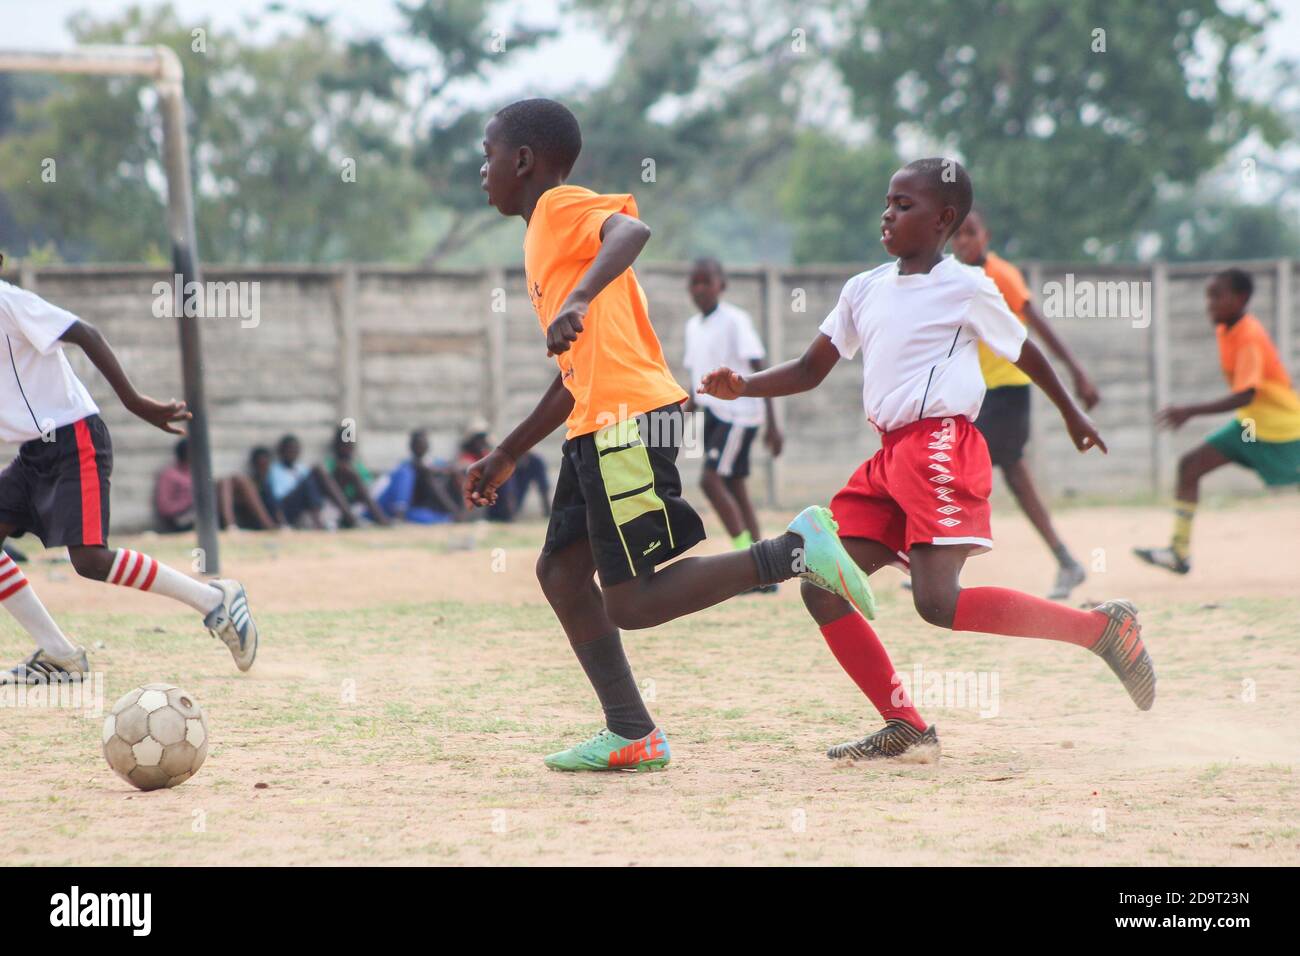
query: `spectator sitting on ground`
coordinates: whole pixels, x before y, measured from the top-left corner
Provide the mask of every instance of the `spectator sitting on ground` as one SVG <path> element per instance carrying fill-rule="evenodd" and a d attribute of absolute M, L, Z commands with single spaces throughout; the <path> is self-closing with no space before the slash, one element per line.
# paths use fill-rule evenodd
<path fill-rule="evenodd" d="M 464 509 L 455 475 L 451 470 L 428 464 L 429 442 L 426 432 L 421 428 L 410 433 L 409 446 L 411 457 L 397 466 L 387 477 L 385 486 L 377 495 L 377 504 L 388 516 L 419 524 L 433 524 L 464 520 Z"/>
<path fill-rule="evenodd" d="M 284 522 L 291 526 L 298 527 L 305 518 L 315 530 L 326 528 L 322 515 L 322 507 L 327 499 L 339 510 L 343 527 L 355 527 L 357 522 L 343 494 L 334 481 L 320 466 L 310 467 L 300 461 L 301 445 L 296 435 L 286 434 L 280 440 L 268 473 L 269 490 Z"/>
<path fill-rule="evenodd" d="M 188 438 L 180 438 L 174 446 L 174 460 L 160 471 L 156 479 L 153 504 L 157 521 L 157 528 L 160 533 L 179 533 L 193 529 L 195 521 L 193 485 L 188 454 Z"/>
<path fill-rule="evenodd" d="M 392 523 L 377 504 L 371 493 L 370 486 L 374 479 L 370 471 L 356 454 L 356 441 L 349 438 L 349 429 L 341 426 L 335 436 L 332 455 L 326 459 L 325 470 L 337 486 L 349 506 L 350 513 L 355 517 L 362 513 L 378 524 L 386 526 Z"/>
<path fill-rule="evenodd" d="M 487 521 L 511 522 L 518 517 L 528 491 L 534 484 L 538 488 L 543 516 L 550 517 L 550 490 L 544 461 L 540 456 L 529 451 L 517 461 L 512 475 L 498 490 L 497 503 L 487 508 Z M 458 482 L 470 465 L 487 455 L 496 444 L 489 437 L 487 423 L 480 420 L 473 423 L 468 427 L 461 445 L 461 451 L 458 461 Z"/>
<path fill-rule="evenodd" d="M 285 522 L 277 517 L 279 511 L 269 490 L 269 474 L 272 458 L 270 450 L 264 446 L 257 446 L 251 450 L 248 463 L 249 475 L 236 473 L 218 481 L 217 490 L 222 528 L 240 528 L 250 530 L 273 530 Z"/>

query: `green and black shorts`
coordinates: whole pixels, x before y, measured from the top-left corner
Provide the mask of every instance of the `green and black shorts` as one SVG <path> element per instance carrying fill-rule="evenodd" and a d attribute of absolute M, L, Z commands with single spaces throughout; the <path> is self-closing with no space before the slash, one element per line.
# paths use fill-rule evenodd
<path fill-rule="evenodd" d="M 673 404 L 565 441 L 543 553 L 551 554 L 579 540 L 588 539 L 601 584 L 607 586 L 623 583 L 688 550 L 706 537 L 700 517 L 681 496 L 681 482 L 675 462 L 682 443 L 684 419 L 680 404 Z"/>

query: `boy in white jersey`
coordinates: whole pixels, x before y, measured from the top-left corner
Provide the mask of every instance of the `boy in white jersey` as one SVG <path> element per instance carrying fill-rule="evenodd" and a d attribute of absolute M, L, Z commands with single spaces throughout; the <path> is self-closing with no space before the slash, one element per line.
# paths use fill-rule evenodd
<path fill-rule="evenodd" d="M 251 667 L 257 650 L 257 635 L 243 587 L 234 580 L 197 581 L 140 552 L 107 547 L 112 443 L 96 405 L 63 354 L 62 343 L 78 345 L 103 375 L 128 410 L 153 426 L 174 434 L 184 434 L 173 423 L 191 418 L 182 401 L 158 402 L 135 390 L 104 337 L 92 326 L 30 292 L 0 281 L 0 422 L 0 440 L 21 443 L 18 456 L 0 473 L 0 540 L 31 531 L 48 547 L 66 546 L 74 568 L 83 577 L 169 596 L 196 609 L 211 633 L 227 645 L 241 671 Z M 6 555 L 0 558 L 0 603 L 35 640 L 38 649 L 13 669 L 0 672 L 0 682 L 33 684 L 81 679 L 90 669 L 85 649 L 68 640 L 40 602 L 22 571 Z"/>
<path fill-rule="evenodd" d="M 688 401 L 687 412 L 698 406 L 703 410 L 705 457 L 701 486 L 737 549 L 747 548 L 762 537 L 745 481 L 750 473 L 750 449 L 761 425 L 765 426 L 763 439 L 773 458 L 781 453 L 782 439 L 776 420 L 772 400 L 742 398 L 730 403 L 703 394 Z M 721 299 L 727 281 L 721 263 L 711 256 L 695 260 L 688 281 L 688 290 L 699 311 L 686 322 L 684 363 L 691 381 L 698 381 L 705 373 L 722 366 L 758 371 L 764 367 L 765 351 L 749 313 Z M 778 586 L 769 584 L 756 590 L 774 592 Z"/>
<path fill-rule="evenodd" d="M 839 359 L 863 352 L 866 418 L 882 433 L 882 449 L 858 469 L 830 504 L 846 549 L 868 575 L 888 563 L 910 568 L 915 608 L 928 623 L 951 629 L 1065 641 L 1091 649 L 1108 663 L 1140 709 L 1149 709 L 1154 701 L 1155 675 L 1132 604 L 1114 600 L 1086 612 L 1004 588 L 963 588 L 958 580 L 966 557 L 992 548 L 988 502 L 993 472 L 986 443 L 974 424 L 985 390 L 978 357 L 979 342 L 1017 366 L 1054 401 L 1078 450 L 1105 446 L 1088 416 L 1080 410 L 988 276 L 941 253 L 971 207 L 973 192 L 967 172 L 953 160 L 925 159 L 909 164 L 892 176 L 882 218 L 881 242 L 896 261 L 852 278 L 803 357 L 748 376 L 724 367 L 703 377 L 699 391 L 725 399 L 787 395 L 816 388 Z M 884 648 L 869 624 L 840 598 L 803 589 L 803 598 L 836 657 L 886 720 L 885 729 L 827 751 L 831 759 L 938 755 L 938 737 L 907 699 Z"/>

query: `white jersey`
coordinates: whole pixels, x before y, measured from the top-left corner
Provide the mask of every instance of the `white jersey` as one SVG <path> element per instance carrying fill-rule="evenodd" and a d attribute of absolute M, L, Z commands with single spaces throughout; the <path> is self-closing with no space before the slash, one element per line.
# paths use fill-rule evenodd
<path fill-rule="evenodd" d="M 75 374 L 63 352 L 60 337 L 77 320 L 76 316 L 47 302 L 31 292 L 0 281 L 0 333 L 4 340 L 0 350 L 0 441 L 24 442 L 97 413 L 99 409 Z"/>
<path fill-rule="evenodd" d="M 980 268 L 967 267 L 948 255 L 927 274 L 899 275 L 896 261 L 855 276 L 846 283 L 836 306 L 820 326 L 844 358 L 851 358 L 862 349 L 864 374 L 863 401 L 867 419 L 883 433 L 925 418 L 965 417 L 973 421 L 978 415 L 985 392 L 977 345 L 982 341 L 992 352 L 1016 362 L 1027 334 L 1026 326 L 1010 312 L 1000 291 Z"/>
<path fill-rule="evenodd" d="M 691 378 L 690 391 L 697 405 L 707 409 L 722 421 L 746 427 L 761 425 L 764 420 L 763 399 L 748 397 L 728 401 L 713 396 L 695 394 L 702 375 L 724 366 L 743 374 L 749 374 L 752 360 L 764 359 L 765 351 L 748 312 L 721 300 L 708 316 L 697 314 L 688 319 L 685 329 L 685 352 L 684 363 Z"/>

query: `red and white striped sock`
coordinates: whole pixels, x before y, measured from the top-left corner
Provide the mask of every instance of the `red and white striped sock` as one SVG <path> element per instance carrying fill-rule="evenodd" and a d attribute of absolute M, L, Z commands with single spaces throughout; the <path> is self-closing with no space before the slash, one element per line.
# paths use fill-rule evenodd
<path fill-rule="evenodd" d="M 222 601 L 221 591 L 212 585 L 193 579 L 165 565 L 148 555 L 129 549 L 118 549 L 106 580 L 111 584 L 138 589 L 167 596 L 186 604 L 205 615 Z"/>
<path fill-rule="evenodd" d="M 33 638 L 41 649 L 59 661 L 75 655 L 78 649 L 67 639 L 30 586 L 27 577 L 9 555 L 0 553 L 0 603 Z"/>

